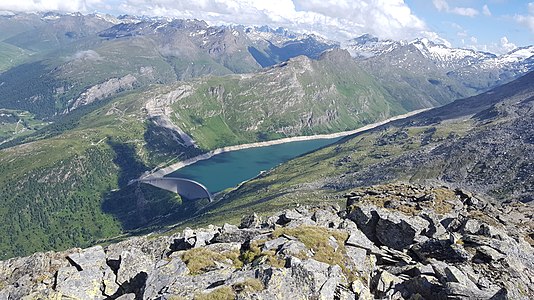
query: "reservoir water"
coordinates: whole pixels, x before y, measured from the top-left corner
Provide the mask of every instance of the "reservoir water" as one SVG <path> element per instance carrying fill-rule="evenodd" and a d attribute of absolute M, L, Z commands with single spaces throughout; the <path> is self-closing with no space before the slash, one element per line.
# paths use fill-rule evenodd
<path fill-rule="evenodd" d="M 333 143 L 341 139 L 340 137 L 331 139 L 318 139 L 305 141 L 291 142 L 275 145 L 226 152 L 198 162 L 182 168 L 168 175 L 170 177 L 178 177 L 190 179 L 197 181 L 205 185 L 212 194 L 237 185 L 256 176 L 262 171 L 271 169 L 279 164 L 301 155 Z"/>

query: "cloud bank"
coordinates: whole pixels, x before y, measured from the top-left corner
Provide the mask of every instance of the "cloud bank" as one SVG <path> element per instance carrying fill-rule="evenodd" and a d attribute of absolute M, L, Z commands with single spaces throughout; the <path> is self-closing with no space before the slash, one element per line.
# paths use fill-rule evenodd
<path fill-rule="evenodd" d="M 515 18 L 516 21 L 526 27 L 533 33 L 534 33 L 534 2 L 530 2 L 529 4 L 528 2 L 528 14 L 526 15 L 516 15 Z"/>
<path fill-rule="evenodd" d="M 101 10 L 112 10 L 121 14 L 125 13 L 136 15 L 161 16 L 181 18 L 194 18 L 204 20 L 211 24 L 269 25 L 273 27 L 281 26 L 298 32 L 314 32 L 332 39 L 342 40 L 355 37 L 365 33 L 370 33 L 384 38 L 409 39 L 421 36 L 430 37 L 427 33 L 427 25 L 413 13 L 403 0 L 199 0 L 195 1 L 185 0 L 66 0 L 1 0 L 0 5 L 0 10 L 31 11 L 78 11 L 86 13 Z"/>
<path fill-rule="evenodd" d="M 438 11 L 443 11 L 463 16 L 472 17 L 473 17 L 479 14 L 479 11 L 473 8 L 467 7 L 450 7 L 447 1 L 445 0 L 433 0 L 434 5 Z M 487 8 L 487 4 L 485 7 Z M 489 12 L 489 8 L 487 11 Z"/>
<path fill-rule="evenodd" d="M 187 1 L 147 0 L 124 0 L 119 9 L 132 14 L 161 15 L 182 18 L 199 18 L 213 24 L 223 24 L 237 23 L 247 25 L 255 25 L 268 24 L 275 27 L 280 26 L 303 32 L 315 32 L 327 37 L 342 40 L 360 35 L 364 33 L 370 33 L 381 37 L 392 38 L 412 38 L 418 36 L 420 32 L 426 30 L 426 24 L 411 12 L 410 8 L 401 0 L 246 0 L 205 0 L 194 2 Z"/>
<path fill-rule="evenodd" d="M 0 4 L 0 10 L 23 11 L 57 11 L 78 12 L 76 11 L 85 12 L 90 10 L 94 7 L 97 7 L 101 2 L 101 0 L 2 0 Z"/>

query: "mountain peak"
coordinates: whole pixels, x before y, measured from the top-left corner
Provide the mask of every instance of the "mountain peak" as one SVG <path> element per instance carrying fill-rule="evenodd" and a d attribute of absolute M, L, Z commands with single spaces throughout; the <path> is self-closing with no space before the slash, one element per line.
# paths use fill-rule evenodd
<path fill-rule="evenodd" d="M 370 34 L 364 34 L 360 36 L 351 40 L 353 42 L 356 44 L 365 44 L 370 42 L 374 42 L 375 43 L 379 41 L 379 38 Z"/>
<path fill-rule="evenodd" d="M 355 58 L 369 58 L 374 56 L 378 56 L 392 51 L 403 44 L 401 42 L 390 40 L 382 40 L 377 37 L 370 34 L 365 34 L 358 37 L 348 41 L 343 47 Z"/>
<path fill-rule="evenodd" d="M 351 60 L 351 56 L 349 52 L 347 50 L 339 48 L 333 48 L 335 49 L 331 49 L 324 52 L 320 55 L 319 60 L 342 61 L 349 61 Z"/>

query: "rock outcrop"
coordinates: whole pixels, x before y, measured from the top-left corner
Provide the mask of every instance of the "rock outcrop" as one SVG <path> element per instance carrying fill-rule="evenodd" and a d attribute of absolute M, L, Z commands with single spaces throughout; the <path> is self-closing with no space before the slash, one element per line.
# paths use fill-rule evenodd
<path fill-rule="evenodd" d="M 175 235 L 138 237 L 104 247 L 99 245 L 86 249 L 73 249 L 62 252 L 37 253 L 31 256 L 0 262 L 0 299 L 504 299 L 534 299 L 534 263 L 532 207 L 521 203 L 513 203 L 494 205 L 467 192 L 440 187 L 428 187 L 394 184 L 357 190 L 346 195 L 347 209 L 334 206 L 290 209 L 270 217 L 245 216 L 240 225 L 209 226 L 202 229 L 186 229 Z"/>

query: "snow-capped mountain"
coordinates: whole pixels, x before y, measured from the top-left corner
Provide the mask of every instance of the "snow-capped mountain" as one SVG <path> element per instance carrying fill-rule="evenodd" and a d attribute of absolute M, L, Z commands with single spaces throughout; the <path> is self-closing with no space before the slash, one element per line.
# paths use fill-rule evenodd
<path fill-rule="evenodd" d="M 248 37 L 252 40 L 259 41 L 268 41 L 274 45 L 279 46 L 279 47 L 290 42 L 296 42 L 309 39 L 311 38 L 315 40 L 320 43 L 334 47 L 338 47 L 340 43 L 312 34 L 306 34 L 293 32 L 285 28 L 279 27 L 275 29 L 265 25 L 263 26 L 255 26 L 247 27 L 240 25 L 234 27 L 238 28 L 244 31 Z"/>
<path fill-rule="evenodd" d="M 497 56 L 492 59 L 488 59 L 483 62 L 480 67 L 485 68 L 503 68 L 510 67 L 515 65 L 519 70 L 526 72 L 530 69 L 532 69 L 527 66 L 532 66 L 534 59 L 534 46 L 528 46 L 515 49 L 508 53 L 498 56 Z"/>
<path fill-rule="evenodd" d="M 397 48 L 406 44 L 406 42 L 402 41 L 396 41 L 388 39 L 387 40 L 383 40 L 370 34 L 364 34 L 364 35 L 350 40 L 343 44 L 342 48 L 346 49 L 354 57 L 360 59 L 364 59 L 388 53 L 396 49 Z"/>
<path fill-rule="evenodd" d="M 343 47 L 348 50 L 355 59 L 359 60 L 367 67 L 369 72 L 374 73 L 378 72 L 384 76 L 393 68 L 406 71 L 428 77 L 431 73 L 433 77 L 440 77 L 440 83 L 445 78 L 453 79 L 462 83 L 467 87 L 476 91 L 482 91 L 493 86 L 507 82 L 534 69 L 534 46 L 519 48 L 505 54 L 499 55 L 468 49 L 454 48 L 441 44 L 433 42 L 425 38 L 416 39 L 412 41 L 403 41 L 383 40 L 368 34 L 366 34 L 349 41 Z M 437 82 L 435 78 L 431 82 Z"/>
<path fill-rule="evenodd" d="M 446 69 L 454 69 L 474 65 L 496 57 L 494 54 L 467 49 L 455 48 L 451 48 L 441 44 L 434 43 L 425 38 L 417 39 L 407 44 L 412 45 L 418 49 L 423 55 L 431 60 L 439 67 Z"/>
<path fill-rule="evenodd" d="M 534 46 L 530 46 L 516 49 L 508 53 L 497 56 L 497 55 L 485 52 L 467 49 L 447 47 L 446 45 L 435 43 L 425 38 L 421 38 L 410 41 L 396 41 L 388 39 L 382 39 L 368 34 L 364 34 L 345 43 L 342 47 L 349 51 L 354 58 L 361 59 L 366 59 L 390 53 L 400 48 L 413 46 L 424 56 L 431 60 L 439 67 L 453 69 L 472 66 L 479 68 L 508 68 L 512 65 L 522 64 L 534 57 Z"/>

